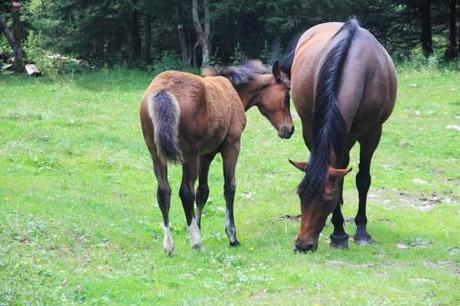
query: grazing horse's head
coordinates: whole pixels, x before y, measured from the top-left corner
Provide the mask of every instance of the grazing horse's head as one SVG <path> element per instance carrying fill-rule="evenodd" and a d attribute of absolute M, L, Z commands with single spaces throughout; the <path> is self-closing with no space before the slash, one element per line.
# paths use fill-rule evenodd
<path fill-rule="evenodd" d="M 290 112 L 290 94 L 289 96 L 290 84 L 286 75 L 282 72 L 278 60 L 273 65 L 271 71 L 258 60 L 252 60 L 242 65 L 238 66 L 211 68 L 205 68 L 202 73 L 207 76 L 223 76 L 228 78 L 238 93 L 246 110 L 253 106 L 257 106 L 259 110 L 270 122 L 278 130 L 278 135 L 282 138 L 290 138 L 294 131 L 294 128 Z"/>
<path fill-rule="evenodd" d="M 306 184 L 303 186 L 303 182 L 299 187 L 299 196 L 301 200 L 301 220 L 300 229 L 295 244 L 295 249 L 300 252 L 315 251 L 317 248 L 319 235 L 325 225 L 328 215 L 334 211 L 338 202 L 338 198 L 341 193 L 339 184 L 343 177 L 351 171 L 351 169 L 338 169 L 328 166 L 323 187 L 319 192 L 311 193 L 311 190 L 301 190 L 310 187 Z M 308 170 L 307 163 L 294 161 L 290 160 L 291 164 L 303 171 Z"/>

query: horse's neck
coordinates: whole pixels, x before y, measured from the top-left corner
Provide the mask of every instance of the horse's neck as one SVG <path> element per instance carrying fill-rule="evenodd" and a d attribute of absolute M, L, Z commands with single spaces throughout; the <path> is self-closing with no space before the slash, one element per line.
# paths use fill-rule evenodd
<path fill-rule="evenodd" d="M 246 85 L 239 90 L 238 93 L 240 97 L 244 107 L 245 111 L 253 106 L 257 105 L 257 97 L 262 90 L 270 84 L 272 78 L 272 74 L 263 74 L 256 77 Z"/>

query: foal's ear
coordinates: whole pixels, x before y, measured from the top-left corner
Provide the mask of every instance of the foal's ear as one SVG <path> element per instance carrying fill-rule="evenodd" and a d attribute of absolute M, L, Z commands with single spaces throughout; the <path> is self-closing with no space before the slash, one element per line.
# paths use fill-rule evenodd
<path fill-rule="evenodd" d="M 328 172 L 330 176 L 339 177 L 343 177 L 348 174 L 348 173 L 352 171 L 352 168 L 337 169 L 332 167 L 329 167 Z"/>
<path fill-rule="evenodd" d="M 306 170 L 307 164 L 306 162 L 294 161 L 289 159 L 289 162 L 295 167 L 300 170 L 305 172 Z"/>
<path fill-rule="evenodd" d="M 281 80 L 281 68 L 278 60 L 276 61 L 275 61 L 272 67 L 272 73 L 276 80 L 279 81 Z"/>
<path fill-rule="evenodd" d="M 212 67 L 204 67 L 203 69 L 202 67 L 201 74 L 204 76 L 214 76 L 216 73 L 216 69 Z"/>

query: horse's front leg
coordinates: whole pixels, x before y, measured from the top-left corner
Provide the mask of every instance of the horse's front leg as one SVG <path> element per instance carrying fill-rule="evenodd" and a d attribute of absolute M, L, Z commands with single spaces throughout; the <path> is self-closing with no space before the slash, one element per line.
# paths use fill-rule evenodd
<path fill-rule="evenodd" d="M 332 222 L 334 226 L 334 230 L 330 237 L 330 245 L 335 248 L 346 249 L 348 248 L 348 241 L 349 237 L 344 228 L 344 218 L 341 210 L 341 206 L 343 203 L 343 190 L 344 178 L 341 178 L 339 184 L 339 195 L 338 202 L 335 209 L 332 214 L 331 222 Z M 355 143 L 355 141 L 351 141 L 348 145 L 348 149 L 344 155 L 340 164 L 340 168 L 347 168 L 349 164 L 350 159 L 349 152 Z"/>
<path fill-rule="evenodd" d="M 224 184 L 224 195 L 226 203 L 226 226 L 225 230 L 229 240 L 230 246 L 238 246 L 239 242 L 236 236 L 236 230 L 235 226 L 234 217 L 233 207 L 236 188 L 235 177 L 235 171 L 237 159 L 239 154 L 240 146 L 240 139 L 230 144 L 224 145 L 221 153 L 223 160 Z"/>

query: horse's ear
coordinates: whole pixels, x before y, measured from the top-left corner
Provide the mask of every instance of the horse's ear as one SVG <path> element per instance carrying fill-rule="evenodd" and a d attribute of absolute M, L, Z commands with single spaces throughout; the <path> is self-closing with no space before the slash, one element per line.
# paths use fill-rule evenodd
<path fill-rule="evenodd" d="M 216 73 L 216 69 L 212 67 L 204 67 L 206 68 L 202 68 L 201 73 L 204 76 L 214 76 Z"/>
<path fill-rule="evenodd" d="M 281 80 L 281 68 L 278 60 L 276 61 L 275 61 L 272 67 L 272 73 L 276 80 L 279 81 Z"/>
<path fill-rule="evenodd" d="M 306 162 L 294 161 L 289 159 L 289 162 L 295 167 L 300 170 L 305 172 L 306 170 L 307 164 Z"/>
<path fill-rule="evenodd" d="M 328 172 L 330 176 L 339 177 L 343 177 L 348 174 L 348 173 L 352 171 L 352 168 L 337 169 L 332 167 L 329 167 Z"/>

